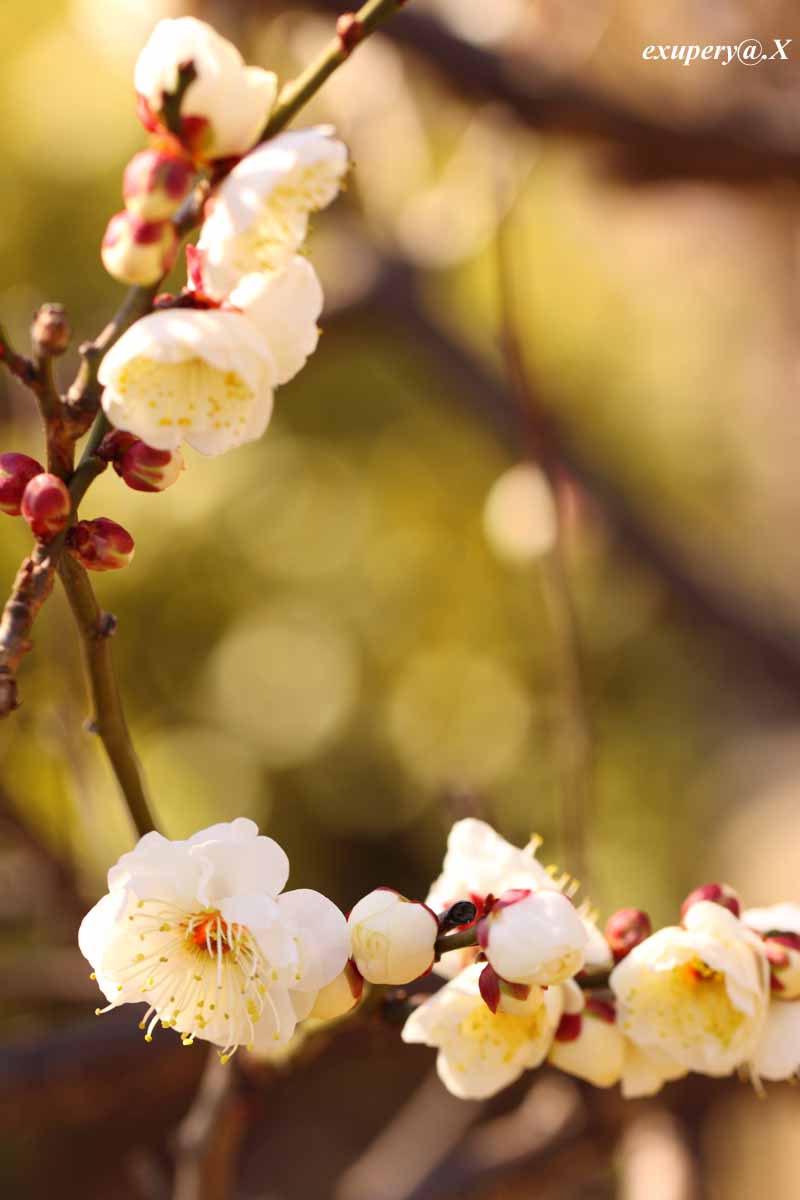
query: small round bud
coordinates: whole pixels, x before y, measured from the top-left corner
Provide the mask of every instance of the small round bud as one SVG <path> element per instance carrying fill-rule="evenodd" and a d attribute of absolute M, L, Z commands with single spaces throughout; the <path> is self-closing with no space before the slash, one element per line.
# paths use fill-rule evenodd
<path fill-rule="evenodd" d="M 114 461 L 114 468 L 126 484 L 134 490 L 145 492 L 161 492 L 176 482 L 185 467 L 183 456 L 179 450 L 168 451 L 155 449 L 136 439 L 118 460 Z"/>
<path fill-rule="evenodd" d="M 115 278 L 129 285 L 147 286 L 158 282 L 174 266 L 180 240 L 170 221 L 147 222 L 131 213 L 124 211 L 113 216 L 109 222 L 102 242 L 101 257 L 106 270 Z"/>
<path fill-rule="evenodd" d="M 21 512 L 36 538 L 42 541 L 50 541 L 67 526 L 71 510 L 71 497 L 65 484 L 58 476 L 45 472 L 31 479 L 25 488 L 21 503 Z"/>
<path fill-rule="evenodd" d="M 127 210 L 137 217 L 149 222 L 162 221 L 175 213 L 191 190 L 194 168 L 188 159 L 176 153 L 153 147 L 137 153 L 128 163 L 123 176 L 123 196 Z"/>
<path fill-rule="evenodd" d="M 332 1020 L 345 1015 L 353 1009 L 360 999 L 363 991 L 363 978 L 351 958 L 337 977 L 319 991 L 314 1006 L 309 1015 L 313 1018 L 323 1020 Z"/>
<path fill-rule="evenodd" d="M 560 892 L 548 889 L 533 891 L 526 889 L 511 889 L 497 899 L 487 917 L 481 919 L 477 927 L 478 941 L 488 961 L 500 977 L 509 982 L 548 986 L 563 982 L 582 968 L 588 936 L 586 930 L 571 901 Z"/>
<path fill-rule="evenodd" d="M 44 473 L 44 468 L 34 459 L 24 454 L 9 452 L 0 455 L 0 511 L 12 516 L 20 515 L 23 494 L 31 479 Z"/>
<path fill-rule="evenodd" d="M 31 331 L 31 338 L 34 346 L 40 353 L 54 357 L 59 356 L 65 352 L 68 347 L 71 336 L 71 329 L 64 308 L 60 304 L 46 303 L 39 309 L 34 319 Z"/>
<path fill-rule="evenodd" d="M 399 986 L 413 981 L 429 971 L 434 961 L 434 945 L 438 932 L 438 918 L 425 904 L 408 900 L 392 889 L 378 888 L 370 893 L 355 905 L 348 918 L 353 958 L 360 973 L 368 982 Z"/>
<path fill-rule="evenodd" d="M 737 919 L 741 912 L 741 905 L 737 894 L 728 884 L 711 883 L 699 887 L 690 892 L 681 906 L 680 914 L 683 921 L 689 909 L 698 902 L 705 901 L 716 903 L 730 911 Z"/>
<path fill-rule="evenodd" d="M 99 518 L 92 520 L 78 522 L 68 532 L 66 545 L 68 552 L 87 570 L 102 571 L 119 569 L 128 565 L 132 560 L 134 553 L 134 540 L 124 528 L 108 518 Z"/>
<path fill-rule="evenodd" d="M 638 945 L 649 937 L 652 931 L 651 921 L 647 913 L 637 908 L 622 908 L 610 916 L 605 927 L 605 937 L 616 964 Z"/>

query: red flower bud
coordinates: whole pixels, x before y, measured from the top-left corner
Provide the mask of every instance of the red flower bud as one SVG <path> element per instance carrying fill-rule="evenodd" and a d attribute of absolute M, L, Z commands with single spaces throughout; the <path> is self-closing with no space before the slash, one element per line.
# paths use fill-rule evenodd
<path fill-rule="evenodd" d="M 179 237 L 170 221 L 146 221 L 127 211 L 123 211 L 110 218 L 102 243 L 101 256 L 106 270 L 115 278 L 127 284 L 147 286 L 155 283 L 171 270 L 177 256 Z"/>
<path fill-rule="evenodd" d="M 727 884 L 712 883 L 698 887 L 688 894 L 681 907 L 680 914 L 682 921 L 691 906 L 699 902 L 706 901 L 716 903 L 727 909 L 738 918 L 741 912 L 741 906 L 737 893 Z"/>
<path fill-rule="evenodd" d="M 44 468 L 34 459 L 24 454 L 9 452 L 0 455 L 0 511 L 13 516 L 20 515 L 23 494 L 29 481 L 36 476 L 44 473 Z"/>
<path fill-rule="evenodd" d="M 176 482 L 180 474 L 185 468 L 184 460 L 179 450 L 169 451 L 152 448 L 140 440 L 135 440 L 114 464 L 114 468 L 128 486 L 135 490 L 145 492 L 161 492 Z"/>
<path fill-rule="evenodd" d="M 642 910 L 635 908 L 623 908 L 614 912 L 605 925 L 605 937 L 615 961 L 619 962 L 638 945 L 651 935 L 652 928 L 649 916 Z"/>
<path fill-rule="evenodd" d="M 86 569 L 98 571 L 114 570 L 127 566 L 133 558 L 134 550 L 134 540 L 124 528 L 108 518 L 98 518 L 93 520 L 77 522 L 68 532 L 66 544 L 68 552 Z"/>
<path fill-rule="evenodd" d="M 21 500 L 21 512 L 31 529 L 35 537 L 43 541 L 50 541 L 67 526 L 71 510 L 71 498 L 66 486 L 58 476 L 45 472 L 36 475 L 27 483 Z"/>
<path fill-rule="evenodd" d="M 123 197 L 128 211 L 142 219 L 151 222 L 164 220 L 175 212 L 190 191 L 195 170 L 190 161 L 184 156 L 162 149 L 151 147 L 136 154 L 127 165 L 123 178 Z"/>

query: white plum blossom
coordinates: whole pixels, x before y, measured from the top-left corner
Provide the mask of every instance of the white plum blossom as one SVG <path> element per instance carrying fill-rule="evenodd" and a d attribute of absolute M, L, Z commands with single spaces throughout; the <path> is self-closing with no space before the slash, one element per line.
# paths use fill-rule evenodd
<path fill-rule="evenodd" d="M 375 984 L 401 985 L 411 982 L 430 971 L 434 960 L 434 945 L 439 929 L 437 916 L 425 904 L 408 900 L 391 888 L 377 888 L 355 904 L 348 917 L 352 955 L 358 970 L 365 979 Z"/>
<path fill-rule="evenodd" d="M 231 294 L 229 301 L 232 307 L 241 311 L 262 334 L 275 366 L 275 384 L 285 384 L 298 373 L 316 348 L 319 337 L 318 321 L 323 305 L 322 287 L 311 263 L 304 256 L 294 255 L 282 268 L 266 273 L 255 273 L 244 277 Z"/>
<path fill-rule="evenodd" d="M 489 894 L 496 897 L 512 889 L 557 889 L 571 897 L 578 886 L 566 875 L 545 867 L 535 856 L 542 840 L 534 836 L 524 849 L 510 843 L 485 822 L 474 818 L 466 818 L 455 823 L 451 828 L 441 874 L 431 886 L 426 902 L 435 912 L 443 912 L 459 899 L 472 899 L 480 909 Z M 599 970 L 610 968 L 612 960 L 607 944 L 592 918 L 589 904 L 581 904 L 577 910 L 587 936 L 584 952 L 586 969 Z M 451 979 L 463 966 L 474 958 L 474 950 L 447 952 L 435 966 L 436 972 Z"/>
<path fill-rule="evenodd" d="M 182 67 L 192 63 L 195 76 L 181 99 L 181 138 L 197 159 L 210 160 L 243 155 L 254 145 L 266 123 L 277 93 L 277 80 L 274 73 L 252 66 L 246 66 L 237 48 L 204 22 L 191 16 L 159 21 L 137 59 L 134 76 L 134 88 L 146 105 L 145 116 L 148 127 L 159 121 L 166 97 L 177 92 Z"/>
<path fill-rule="evenodd" d="M 202 257 L 204 290 L 217 301 L 226 298 L 244 276 L 260 271 L 269 271 L 284 265 L 300 248 L 307 235 L 309 214 L 330 204 L 340 189 L 348 164 L 348 150 L 327 125 L 279 134 L 250 153 L 229 173 L 210 203 L 210 211 L 202 227 L 198 247 Z"/>
<path fill-rule="evenodd" d="M 298 1021 L 309 1015 L 318 993 L 342 971 L 349 951 L 345 917 L 327 897 L 306 888 L 283 893 L 290 869 L 286 854 L 274 840 L 260 835 L 254 822 L 241 818 L 204 829 L 185 841 L 171 841 L 157 833 L 149 833 L 108 872 L 108 892 L 83 919 L 79 935 L 80 948 L 92 966 L 99 986 L 109 1002 L 105 1011 L 129 1002 L 149 1005 L 141 1023 L 149 1041 L 158 1023 L 181 1034 L 185 1045 L 198 1038 L 220 1045 L 224 1059 L 242 1044 L 263 1051 L 288 1042 Z"/>
<path fill-rule="evenodd" d="M 547 1056 L 562 1013 L 562 989 L 557 987 L 534 993 L 534 1005 L 523 1013 L 491 1012 L 481 997 L 478 982 L 483 966 L 473 963 L 419 1006 L 407 1019 L 402 1032 L 403 1042 L 429 1045 L 438 1049 L 437 1071 L 441 1080 L 452 1094 L 463 1099 L 479 1099 L 491 1096 L 513 1083 L 525 1070 L 539 1066 Z"/>
<path fill-rule="evenodd" d="M 672 1062 L 659 1052 L 646 1052 L 628 1039 L 618 1025 L 613 1005 L 590 998 L 580 1014 L 575 1035 L 564 1039 L 559 1028 L 547 1060 L 560 1070 L 585 1080 L 595 1086 L 605 1088 L 620 1082 L 623 1096 L 629 1098 L 655 1094 L 665 1082 L 686 1075 L 685 1068 Z"/>
<path fill-rule="evenodd" d="M 548 986 L 561 983 L 577 973 L 583 967 L 585 946 L 588 940 L 586 930 L 571 901 L 562 893 L 551 888 L 536 890 L 514 889 L 504 893 L 478 925 L 478 939 L 488 961 L 496 973 L 506 981 L 531 985 Z"/>
<path fill-rule="evenodd" d="M 103 359 L 97 376 L 104 387 L 102 404 L 109 421 L 118 429 L 134 434 L 151 447 L 161 450 L 174 450 L 184 441 L 202 454 L 213 456 L 261 436 L 270 421 L 277 373 L 275 363 L 258 328 L 241 313 L 219 310 L 168 309 L 145 316 L 128 329 Z"/>
<path fill-rule="evenodd" d="M 748 909 L 742 915 L 743 922 L 764 937 L 772 972 L 772 988 L 764 1032 L 753 1058 L 752 1069 L 755 1076 L 770 1081 L 790 1079 L 800 1073 L 800 950 L 796 941 L 800 936 L 800 905 L 790 902 L 783 902 L 769 907 Z"/>
<path fill-rule="evenodd" d="M 726 908 L 709 901 L 696 902 L 685 914 L 683 927 L 665 927 L 635 947 L 611 974 L 610 985 L 617 997 L 620 1027 L 642 1050 L 659 1052 L 686 1069 L 717 1076 L 728 1074 L 751 1059 L 763 1032 L 769 997 L 769 971 L 762 941 Z"/>

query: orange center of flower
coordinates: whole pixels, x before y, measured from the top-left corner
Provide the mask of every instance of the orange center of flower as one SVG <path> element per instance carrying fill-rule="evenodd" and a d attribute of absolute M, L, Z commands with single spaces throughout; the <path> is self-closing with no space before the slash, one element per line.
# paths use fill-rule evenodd
<path fill-rule="evenodd" d="M 187 926 L 187 936 L 198 948 L 207 950 L 210 955 L 225 954 L 230 951 L 238 926 L 229 926 L 222 918 L 218 911 L 210 911 L 191 918 Z"/>

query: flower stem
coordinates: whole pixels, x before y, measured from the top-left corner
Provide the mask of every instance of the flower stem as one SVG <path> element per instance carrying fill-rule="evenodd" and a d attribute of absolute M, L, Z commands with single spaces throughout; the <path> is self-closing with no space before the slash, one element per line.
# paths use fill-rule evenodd
<path fill-rule="evenodd" d="M 476 925 L 472 925 L 467 929 L 442 935 L 436 939 L 434 947 L 436 962 L 440 959 L 442 955 L 450 951 L 473 947 L 477 945 Z"/>
<path fill-rule="evenodd" d="M 337 34 L 332 38 L 319 55 L 300 75 L 285 86 L 261 136 L 262 141 L 279 132 L 319 89 L 327 79 L 349 56 L 355 45 L 369 35 L 402 6 L 404 0 L 368 0 L 351 18 L 347 33 L 340 24 L 337 28 Z"/>
<path fill-rule="evenodd" d="M 115 628 L 114 618 L 101 610 L 85 570 L 66 553 L 58 562 L 58 571 L 81 635 L 84 665 L 94 712 L 89 727 L 99 735 L 126 802 L 133 823 L 140 837 L 157 828 L 147 798 L 142 770 L 132 744 L 123 709 L 113 664 L 110 641 Z"/>

